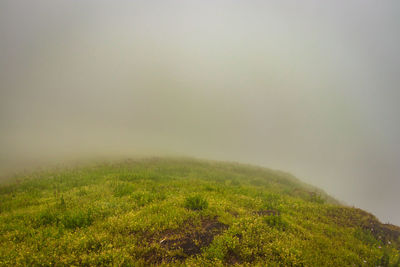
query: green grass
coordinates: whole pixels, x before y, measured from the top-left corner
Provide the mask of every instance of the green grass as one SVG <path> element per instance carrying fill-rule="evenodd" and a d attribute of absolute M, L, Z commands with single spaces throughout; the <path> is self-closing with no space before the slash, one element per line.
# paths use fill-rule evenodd
<path fill-rule="evenodd" d="M 400 266 L 400 228 L 380 223 L 373 215 L 359 209 L 343 206 L 320 190 L 302 183 L 287 173 L 248 165 L 181 158 L 149 158 L 75 168 L 43 171 L 15 177 L 12 182 L 0 185 L 0 266 L 38 266 L 103 265 L 136 266 L 160 264 L 198 266 L 244 265 L 249 266 Z"/>
<path fill-rule="evenodd" d="M 186 197 L 184 206 L 189 209 L 194 210 L 202 210 L 207 208 L 208 206 L 208 202 L 204 198 L 199 195 L 195 195 L 197 196 Z"/>

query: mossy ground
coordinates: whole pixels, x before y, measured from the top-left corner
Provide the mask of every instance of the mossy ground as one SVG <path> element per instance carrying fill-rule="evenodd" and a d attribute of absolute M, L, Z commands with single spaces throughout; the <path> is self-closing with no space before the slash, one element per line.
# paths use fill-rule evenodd
<path fill-rule="evenodd" d="M 373 216 L 361 210 L 340 205 L 324 193 L 302 183 L 287 173 L 246 165 L 181 158 L 149 158 L 84 167 L 44 171 L 16 177 L 13 182 L 0 186 L 0 265 L 9 266 L 27 265 L 31 266 L 66 265 L 102 265 L 137 266 L 159 264 L 199 266 L 237 265 L 268 266 L 399 266 L 400 229 L 395 226 L 382 224 Z M 194 204 L 188 204 L 193 198 L 197 199 Z M 202 208 L 189 208 L 198 205 Z"/>

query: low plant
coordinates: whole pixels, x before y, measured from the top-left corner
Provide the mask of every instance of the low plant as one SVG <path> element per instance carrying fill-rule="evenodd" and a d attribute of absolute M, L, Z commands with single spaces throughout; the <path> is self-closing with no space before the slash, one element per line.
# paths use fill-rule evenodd
<path fill-rule="evenodd" d="M 325 199 L 323 198 L 322 198 L 321 194 L 313 192 L 311 193 L 310 194 L 310 201 L 316 203 L 323 204 L 325 203 Z"/>
<path fill-rule="evenodd" d="M 115 197 L 122 197 L 131 194 L 135 189 L 135 188 L 132 184 L 126 183 L 118 183 L 114 185 L 113 192 Z"/>
<path fill-rule="evenodd" d="M 94 220 L 93 212 L 89 209 L 90 210 L 77 210 L 66 212 L 61 218 L 61 222 L 64 226 L 65 228 L 69 229 L 73 229 L 82 227 L 86 227 L 90 225 L 91 225 Z"/>
<path fill-rule="evenodd" d="M 184 206 L 185 206 L 185 208 L 193 210 L 202 210 L 208 208 L 208 202 L 203 197 L 199 195 L 194 195 L 196 196 L 191 196 L 186 198 Z"/>
<path fill-rule="evenodd" d="M 280 230 L 286 230 L 288 227 L 288 223 L 283 219 L 281 215 L 271 215 L 265 217 L 264 220 L 269 226 Z"/>

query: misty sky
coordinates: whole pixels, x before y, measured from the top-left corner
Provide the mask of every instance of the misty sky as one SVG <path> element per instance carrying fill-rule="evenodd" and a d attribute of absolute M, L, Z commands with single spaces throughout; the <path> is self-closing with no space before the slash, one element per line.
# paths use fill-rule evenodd
<path fill-rule="evenodd" d="M 400 98 L 400 1 L 370 0 L 344 1 L 190 1 L 114 1 L 2 0 L 0 4 L 0 172 L 10 169 L 22 169 L 27 163 L 101 156 L 125 156 L 137 154 L 175 154 L 256 164 L 290 172 L 306 182 L 319 186 L 338 199 L 374 213 L 383 221 L 400 225 Z"/>

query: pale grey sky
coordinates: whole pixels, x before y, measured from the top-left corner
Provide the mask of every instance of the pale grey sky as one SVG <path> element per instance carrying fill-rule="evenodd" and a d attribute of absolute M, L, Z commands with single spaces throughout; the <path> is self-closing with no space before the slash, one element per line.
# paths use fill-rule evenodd
<path fill-rule="evenodd" d="M 21 168 L 29 162 L 41 162 L 102 155 L 127 155 L 141 153 L 176 153 L 208 158 L 246 162 L 289 171 L 303 180 L 322 188 L 338 199 L 372 212 L 382 220 L 400 225 L 400 177 L 400 108 L 397 103 L 400 98 L 400 30 L 400 2 L 363 0 L 351 1 L 187 1 L 114 1 L 6 0 L 0 2 L 0 169 Z"/>

